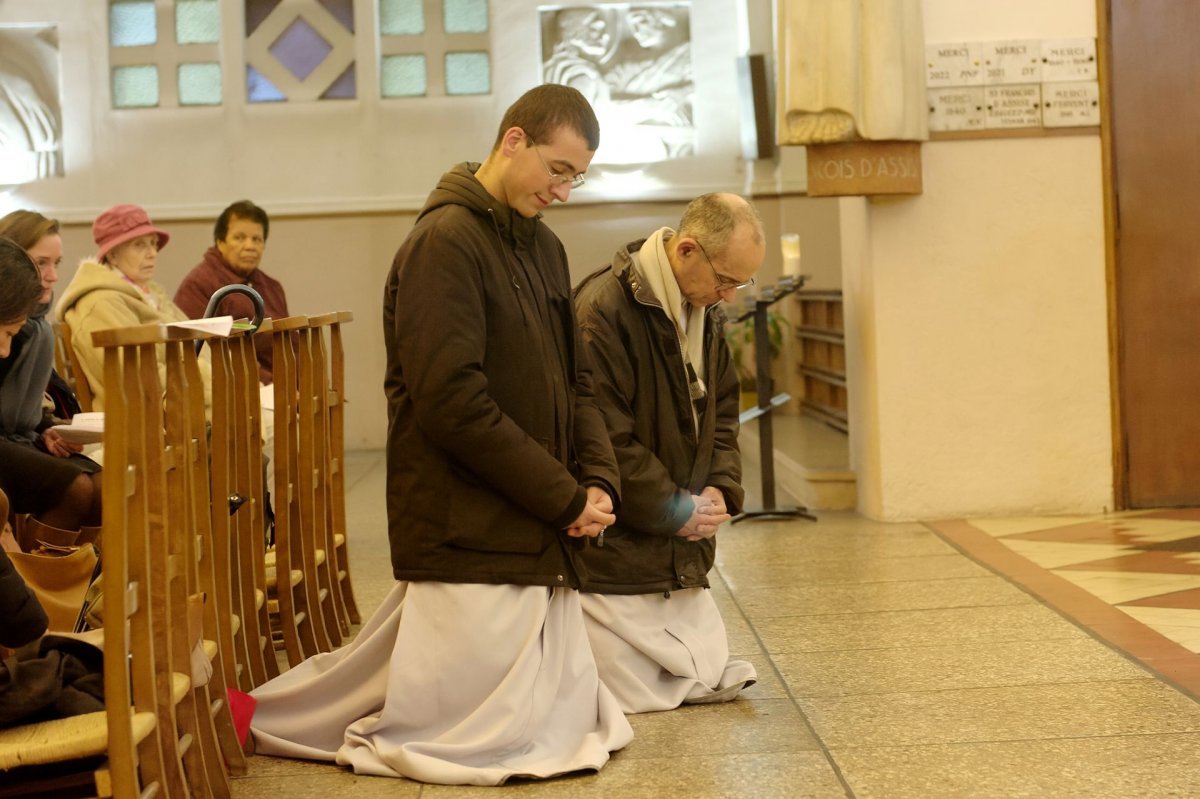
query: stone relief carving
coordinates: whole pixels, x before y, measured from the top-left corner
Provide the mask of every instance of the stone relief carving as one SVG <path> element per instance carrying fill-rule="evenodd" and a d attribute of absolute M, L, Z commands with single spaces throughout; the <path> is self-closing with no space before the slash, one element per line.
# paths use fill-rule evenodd
<path fill-rule="evenodd" d="M 617 3 L 541 9 L 543 81 L 574 86 L 590 99 L 601 121 L 603 134 L 597 163 L 640 163 L 692 155 L 695 148 L 694 103 L 689 4 L 643 5 Z"/>
<path fill-rule="evenodd" d="M 59 87 L 59 61 L 57 29 L 52 26 L 0 26 L 0 185 L 12 185 L 63 174 L 61 139 L 62 121 Z"/>

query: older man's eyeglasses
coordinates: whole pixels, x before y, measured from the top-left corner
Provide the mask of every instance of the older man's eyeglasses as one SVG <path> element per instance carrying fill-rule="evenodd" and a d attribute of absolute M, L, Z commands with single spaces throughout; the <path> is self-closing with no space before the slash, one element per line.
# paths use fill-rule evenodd
<path fill-rule="evenodd" d="M 550 178 L 553 185 L 565 185 L 569 184 L 572 188 L 578 188 L 585 184 L 585 176 L 582 174 L 571 176 L 556 172 L 549 166 L 540 154 L 539 145 L 529 138 L 529 142 L 546 170 Z"/>
<path fill-rule="evenodd" d="M 751 277 L 748 281 L 742 282 L 738 282 L 718 273 L 711 259 L 700 242 L 696 240 L 697 246 L 708 263 L 713 273 L 716 283 L 716 287 L 718 291 L 730 289 L 738 290 L 756 285 L 755 279 Z"/>

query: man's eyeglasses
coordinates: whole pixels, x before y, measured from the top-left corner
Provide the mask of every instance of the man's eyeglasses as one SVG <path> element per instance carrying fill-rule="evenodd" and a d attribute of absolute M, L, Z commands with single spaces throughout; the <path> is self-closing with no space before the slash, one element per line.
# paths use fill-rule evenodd
<path fill-rule="evenodd" d="M 547 171 L 553 185 L 563 185 L 570 184 L 572 188 L 578 188 L 585 184 L 585 176 L 581 174 L 570 176 L 556 172 L 550 168 L 541 155 L 537 145 L 532 139 L 527 137 L 531 146 L 533 147 L 539 159 Z"/>
<path fill-rule="evenodd" d="M 731 289 L 737 290 L 756 285 L 756 281 L 753 277 L 744 282 L 737 282 L 718 273 L 703 246 L 697 239 L 696 241 L 697 245 L 711 269 L 715 278 L 717 291 L 721 291 Z"/>

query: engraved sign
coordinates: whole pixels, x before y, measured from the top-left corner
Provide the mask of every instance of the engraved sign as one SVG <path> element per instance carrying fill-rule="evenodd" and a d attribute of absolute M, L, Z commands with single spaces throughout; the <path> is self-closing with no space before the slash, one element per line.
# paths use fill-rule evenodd
<path fill-rule="evenodd" d="M 1013 40 L 1009 41 L 987 42 L 982 45 L 983 51 L 984 82 L 988 85 L 1038 83 L 1041 79 L 1041 42 L 1037 40 Z"/>
<path fill-rule="evenodd" d="M 1080 81 L 1078 82 L 1051 83 L 1043 84 L 1043 126 L 1050 127 L 1096 126 L 1100 124 L 1099 87 L 1097 81 Z"/>
<path fill-rule="evenodd" d="M 926 90 L 929 103 L 929 130 L 936 131 L 981 130 L 985 128 L 985 89 L 980 86 L 958 86 L 960 87 L 934 88 Z"/>
<path fill-rule="evenodd" d="M 1041 47 L 1042 65 L 1042 82 L 1048 82 L 1097 80 L 1096 40 L 1088 38 L 1076 39 L 1064 39 L 1044 40 Z"/>
<path fill-rule="evenodd" d="M 926 49 L 927 76 L 926 83 L 928 88 L 951 86 L 983 85 L 983 73 L 980 54 L 981 45 L 977 43 L 930 44 Z"/>
<path fill-rule="evenodd" d="M 986 127 L 990 129 L 1009 128 L 1036 127 L 1041 126 L 1041 84 L 1028 85 L 990 86 L 985 88 Z"/>
<path fill-rule="evenodd" d="M 920 143 L 913 141 L 860 141 L 806 146 L 807 167 L 809 196 L 845 196 L 899 194 L 920 194 L 922 190 Z"/>

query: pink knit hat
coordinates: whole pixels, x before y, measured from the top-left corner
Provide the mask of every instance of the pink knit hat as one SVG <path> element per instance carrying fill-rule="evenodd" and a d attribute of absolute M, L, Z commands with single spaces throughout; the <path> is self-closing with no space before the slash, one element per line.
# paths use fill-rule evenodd
<path fill-rule="evenodd" d="M 104 256 L 116 246 L 144 235 L 154 233 L 158 235 L 158 249 L 163 249 L 169 241 L 169 234 L 159 228 L 154 226 L 145 210 L 138 206 L 130 204 L 120 204 L 112 207 L 100 214 L 93 223 L 93 237 L 99 249 L 96 255 L 96 261 L 103 261 Z"/>

